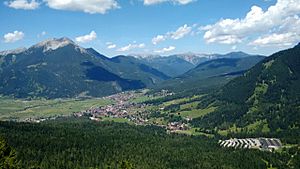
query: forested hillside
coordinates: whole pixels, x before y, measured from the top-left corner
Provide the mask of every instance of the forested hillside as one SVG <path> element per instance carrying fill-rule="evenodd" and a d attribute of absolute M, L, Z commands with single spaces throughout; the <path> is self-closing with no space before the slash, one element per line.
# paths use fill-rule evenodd
<path fill-rule="evenodd" d="M 241 75 L 246 71 L 252 67 L 265 57 L 258 55 L 250 55 L 243 53 L 242 54 L 236 53 L 230 53 L 225 55 L 217 55 L 216 59 L 212 59 L 208 61 L 201 63 L 194 68 L 183 74 L 177 77 L 159 83 L 154 87 L 156 90 L 165 89 L 171 90 L 178 93 L 181 92 L 191 92 L 195 93 L 200 92 L 206 92 L 210 90 L 213 90 L 222 86 L 231 80 Z"/>
<path fill-rule="evenodd" d="M 233 80 L 226 85 L 218 92 L 208 97 L 207 101 L 212 104 L 214 104 L 219 107 L 216 111 L 198 119 L 194 119 L 193 124 L 197 126 L 209 129 L 226 130 L 234 128 L 237 131 L 241 131 L 247 133 L 259 132 L 266 133 L 280 133 L 289 135 L 299 130 L 300 124 L 300 54 L 300 45 L 298 45 L 293 48 L 276 53 L 259 63 L 243 75 Z"/>
<path fill-rule="evenodd" d="M 124 165 L 124 168 L 147 168 L 151 169 L 156 168 L 190 168 L 213 169 L 257 169 L 266 168 L 272 166 L 281 169 L 288 169 L 293 167 L 299 166 L 299 154 L 292 159 L 291 156 L 295 151 L 280 153 L 272 153 L 253 150 L 224 149 L 219 147 L 216 140 L 212 140 L 205 137 L 193 137 L 182 135 L 167 135 L 163 128 L 152 126 L 132 126 L 127 124 L 104 122 L 94 122 L 83 119 L 62 119 L 38 124 L 26 123 L 0 122 L 0 132 L 17 151 L 18 160 L 21 160 L 21 168 L 28 168 L 30 167 L 48 169 L 61 168 L 69 169 L 80 168 L 115 168 Z"/>

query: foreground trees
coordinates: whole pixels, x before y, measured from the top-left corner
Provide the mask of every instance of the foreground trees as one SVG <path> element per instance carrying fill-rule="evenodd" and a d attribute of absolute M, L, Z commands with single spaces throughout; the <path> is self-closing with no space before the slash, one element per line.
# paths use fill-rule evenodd
<path fill-rule="evenodd" d="M 86 119 L 61 119 L 63 120 L 51 121 L 38 124 L 5 122 L 0 122 L 0 133 L 7 139 L 9 144 L 16 148 L 18 154 L 18 158 L 21 162 L 21 168 L 31 168 L 54 169 L 58 168 L 71 169 L 78 169 L 82 168 L 86 169 L 113 168 L 129 169 L 134 168 L 150 169 L 155 168 L 166 168 L 179 169 L 183 168 L 220 169 L 256 169 L 267 168 L 267 164 L 274 167 L 287 169 L 291 168 L 287 163 L 290 159 L 290 154 L 283 154 L 263 152 L 254 150 L 225 149 L 220 147 L 217 143 L 218 140 L 211 139 L 204 137 L 193 137 L 181 135 L 172 135 L 166 134 L 165 130 L 159 127 L 153 126 L 135 126 L 121 123 L 101 122 L 93 122 Z"/>
<path fill-rule="evenodd" d="M 14 149 L 8 145 L 4 139 L 0 137 L 0 168 L 3 169 L 17 169 L 18 167 L 17 161 L 16 158 L 16 153 Z"/>

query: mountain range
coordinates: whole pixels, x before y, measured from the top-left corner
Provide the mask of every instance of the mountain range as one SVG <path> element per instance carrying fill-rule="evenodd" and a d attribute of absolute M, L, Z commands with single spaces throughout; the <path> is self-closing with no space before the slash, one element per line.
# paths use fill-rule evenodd
<path fill-rule="evenodd" d="M 179 54 L 166 56 L 154 55 L 141 55 L 135 54 L 137 55 L 130 55 L 142 61 L 143 63 L 156 69 L 171 77 L 176 77 L 181 75 L 194 68 L 198 65 L 205 62 L 212 60 L 220 59 L 222 58 L 235 59 L 247 57 L 252 55 L 247 54 L 243 52 L 230 52 L 232 53 L 222 54 L 207 54 L 187 53 Z"/>
<path fill-rule="evenodd" d="M 217 88 L 225 84 L 234 78 L 243 74 L 247 70 L 252 67 L 260 61 L 266 57 L 259 55 L 250 55 L 245 53 L 239 52 L 234 52 L 223 55 L 215 55 L 214 57 L 208 58 L 207 57 L 208 61 L 202 62 L 193 68 L 179 76 L 169 79 L 158 84 L 154 88 L 157 90 L 166 89 L 178 92 L 195 91 L 199 91 L 199 92 Z"/>
<path fill-rule="evenodd" d="M 121 55 L 109 58 L 93 49 L 81 47 L 68 38 L 48 39 L 28 48 L 21 48 L 14 50 L 0 52 L 0 94 L 23 98 L 30 97 L 43 97 L 50 98 L 73 97 L 85 97 L 90 96 L 99 97 L 127 90 L 132 90 L 144 88 L 149 88 L 177 90 L 198 88 L 202 89 L 208 86 L 212 88 L 222 85 L 226 83 L 233 78 L 239 76 L 244 71 L 250 68 L 263 58 L 263 56 L 250 55 L 242 52 L 234 52 L 223 55 L 219 54 L 195 54 L 191 53 L 166 56 L 150 55 L 152 56 L 143 56 L 135 55 L 129 56 Z"/>
<path fill-rule="evenodd" d="M 168 79 L 168 76 L 138 61 L 137 59 L 121 56 L 110 59 L 92 49 L 86 49 L 79 46 L 71 40 L 67 38 L 62 38 L 58 39 L 52 39 L 41 42 L 27 49 L 5 52 L 0 56 L 0 93 L 3 95 L 10 95 L 14 97 L 41 97 L 52 98 L 65 97 L 88 96 L 103 96 L 126 90 L 138 89 L 150 86 L 162 80 Z"/>

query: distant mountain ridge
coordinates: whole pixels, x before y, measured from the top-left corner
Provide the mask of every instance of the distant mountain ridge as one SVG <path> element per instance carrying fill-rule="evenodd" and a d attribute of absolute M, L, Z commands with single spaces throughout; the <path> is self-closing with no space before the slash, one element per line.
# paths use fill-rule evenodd
<path fill-rule="evenodd" d="M 171 77 L 176 77 L 182 75 L 190 70 L 194 68 L 198 65 L 205 62 L 212 60 L 224 58 L 242 58 L 250 56 L 250 55 L 243 52 L 230 52 L 232 53 L 222 54 L 202 54 L 192 53 L 176 54 L 167 56 L 153 55 L 130 55 L 142 61 L 143 63 L 156 69 Z"/>
<path fill-rule="evenodd" d="M 167 89 L 179 92 L 182 92 L 188 90 L 196 90 L 202 91 L 219 87 L 225 84 L 234 78 L 241 75 L 250 68 L 260 61 L 266 57 L 258 55 L 251 55 L 243 53 L 229 53 L 225 55 L 217 55 L 214 57 L 218 59 L 209 60 L 201 63 L 194 68 L 179 76 L 160 83 L 156 85 L 156 89 Z"/>
<path fill-rule="evenodd" d="M 183 59 L 176 56 L 171 56 L 165 57 L 157 56 L 153 58 L 152 57 L 142 58 L 138 58 L 141 62 L 158 70 L 171 77 L 179 76 L 180 75 L 195 67 L 195 65 Z"/>
<path fill-rule="evenodd" d="M 142 88 L 152 85 L 168 78 L 166 75 L 140 62 L 136 59 L 131 58 L 127 58 L 119 62 L 114 62 L 114 59 L 108 58 L 92 49 L 86 49 L 81 47 L 68 38 L 60 38 L 47 40 L 34 45 L 27 49 L 19 52 L 6 52 L 5 55 L 0 55 L 0 94 L 5 95 L 9 95 L 15 97 L 44 97 L 48 98 L 69 97 L 75 97 L 80 95 L 93 96 L 101 96 L 108 95 L 126 90 L 130 90 Z"/>
<path fill-rule="evenodd" d="M 0 56 L 4 56 L 10 54 L 16 54 L 26 51 L 24 50 L 28 50 L 25 48 L 16 48 L 18 49 L 10 50 L 2 51 L 0 52 Z"/>

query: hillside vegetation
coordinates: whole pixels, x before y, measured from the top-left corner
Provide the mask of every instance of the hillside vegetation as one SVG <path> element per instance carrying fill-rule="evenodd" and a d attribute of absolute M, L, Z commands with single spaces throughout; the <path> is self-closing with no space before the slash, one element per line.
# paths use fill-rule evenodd
<path fill-rule="evenodd" d="M 219 58 L 211 60 L 201 63 L 194 68 L 183 74 L 179 76 L 162 82 L 156 85 L 155 88 L 157 90 L 166 89 L 171 90 L 178 93 L 180 92 L 207 93 L 207 91 L 214 90 L 222 86 L 227 83 L 231 80 L 241 75 L 246 71 L 252 67 L 264 58 L 263 56 L 249 55 L 245 54 L 242 56 L 236 56 L 236 53 L 231 53 L 224 56 L 226 58 Z"/>
<path fill-rule="evenodd" d="M 287 151 L 283 153 L 271 153 L 252 150 L 237 150 L 220 148 L 216 140 L 212 140 L 204 137 L 190 137 L 182 135 L 169 135 L 161 128 L 153 126 L 131 126 L 127 124 L 103 122 L 93 122 L 82 119 L 62 119 L 57 121 L 51 121 L 39 124 L 22 123 L 4 122 L 0 122 L 0 131 L 8 141 L 10 145 L 16 148 L 18 160 L 21 160 L 21 168 L 27 168 L 31 167 L 47 169 L 58 168 L 72 169 L 77 168 L 115 168 L 127 164 L 127 168 L 191 168 L 214 169 L 226 169 L 230 168 L 235 169 L 257 169 L 266 168 L 271 166 L 283 169 L 288 169 L 294 167 L 299 166 L 299 154 L 291 159 L 291 155 L 296 151 Z"/>
<path fill-rule="evenodd" d="M 279 52 L 267 58 L 239 77 L 231 81 L 215 93 L 206 99 L 206 101 L 218 107 L 217 110 L 203 117 L 199 118 L 193 120 L 193 124 L 196 126 L 212 130 L 225 130 L 234 132 L 251 133 L 278 133 L 289 135 L 298 133 L 300 125 L 300 55 L 300 45 L 298 45 L 293 48 Z"/>

